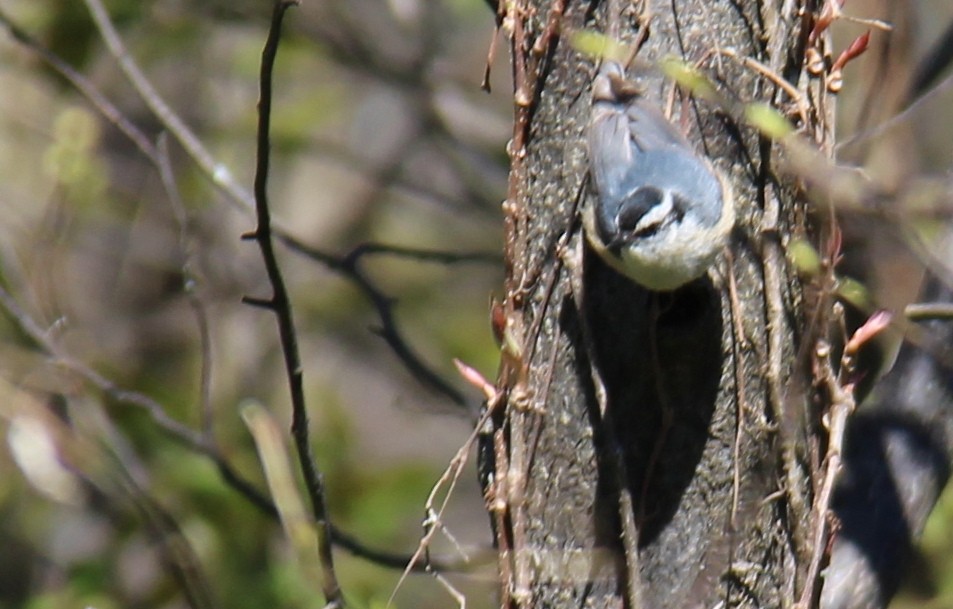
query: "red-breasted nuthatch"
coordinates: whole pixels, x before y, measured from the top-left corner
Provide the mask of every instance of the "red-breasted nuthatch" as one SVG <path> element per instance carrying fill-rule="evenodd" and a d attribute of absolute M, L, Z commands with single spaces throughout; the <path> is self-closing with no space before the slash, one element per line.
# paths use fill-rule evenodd
<path fill-rule="evenodd" d="M 590 244 L 610 266 L 643 286 L 656 291 L 673 290 L 704 274 L 722 250 L 734 223 L 734 204 L 730 186 L 707 159 L 699 155 L 685 137 L 660 111 L 641 97 L 635 87 L 624 79 L 624 71 L 618 63 L 605 61 L 593 83 L 592 107 L 588 133 L 588 158 L 595 194 L 584 207 L 584 227 Z"/>

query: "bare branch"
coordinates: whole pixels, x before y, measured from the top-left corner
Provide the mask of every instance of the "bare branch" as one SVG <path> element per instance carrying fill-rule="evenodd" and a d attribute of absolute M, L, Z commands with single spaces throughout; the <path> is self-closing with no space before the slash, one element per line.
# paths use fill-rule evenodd
<path fill-rule="evenodd" d="M 421 249 L 375 243 L 362 243 L 355 247 L 342 258 L 346 264 L 363 256 L 378 255 L 382 254 L 425 262 L 432 262 L 446 265 L 472 263 L 479 264 L 502 264 L 502 258 L 498 253 L 480 252 L 457 252 Z"/>
<path fill-rule="evenodd" d="M 147 525 L 158 546 L 162 559 L 182 590 L 190 606 L 194 609 L 212 609 L 217 606 L 213 599 L 211 588 L 207 576 L 203 571 L 197 554 L 177 521 L 148 491 L 139 484 L 119 458 L 114 458 L 113 462 L 121 477 L 120 485 L 141 517 Z"/>
<path fill-rule="evenodd" d="M 197 323 L 201 348 L 200 392 L 200 408 L 202 433 L 206 440 L 213 444 L 213 415 L 211 393 L 212 360 L 210 331 L 207 312 L 204 304 L 197 294 L 197 285 L 202 279 L 198 277 L 193 260 L 196 248 L 191 232 L 189 215 L 176 182 L 169 155 L 167 137 L 164 133 L 159 136 L 157 144 L 156 165 L 174 217 L 179 229 L 179 246 L 185 257 L 183 265 L 183 290 L 187 296 Z"/>
<path fill-rule="evenodd" d="M 302 365 L 298 349 L 291 304 L 273 247 L 271 222 L 267 193 L 270 153 L 270 128 L 273 68 L 278 48 L 282 21 L 286 10 L 298 3 L 294 0 L 276 0 L 270 29 L 262 54 L 260 77 L 260 96 L 258 106 L 257 162 L 254 185 L 255 207 L 258 224 L 253 235 L 258 244 L 272 289 L 270 307 L 276 315 L 291 395 L 293 415 L 292 434 L 309 497 L 316 527 L 318 555 L 321 563 L 323 593 L 328 607 L 344 607 L 344 601 L 334 569 L 330 527 L 322 478 L 311 448 L 308 418 L 304 395 Z"/>
<path fill-rule="evenodd" d="M 63 352 L 33 318 L 26 313 L 6 290 L 0 286 L 0 305 L 13 319 L 19 328 L 31 338 L 57 364 L 79 375 L 114 401 L 139 407 L 145 409 L 164 432 L 171 438 L 194 452 L 207 456 L 215 465 L 226 484 L 235 490 L 260 511 L 271 519 L 277 520 L 277 512 L 272 501 L 234 468 L 227 460 L 212 438 L 198 433 L 168 416 L 166 408 L 154 399 L 138 392 L 121 388 L 92 369 Z M 350 534 L 333 526 L 331 530 L 333 543 L 354 555 L 388 568 L 403 569 L 412 560 L 410 555 L 384 551 L 368 547 Z M 428 567 L 445 571 L 461 571 L 466 569 L 466 565 L 458 561 L 433 559 Z M 427 571 L 428 565 L 416 564 L 413 571 L 422 572 Z"/>
<path fill-rule="evenodd" d="M 381 326 L 376 332 L 383 338 L 417 380 L 441 393 L 459 406 L 465 406 L 466 400 L 462 393 L 426 364 L 405 339 L 400 331 L 393 312 L 394 300 L 375 285 L 359 266 L 359 261 L 362 256 L 361 248 L 371 248 L 370 243 L 359 247 L 343 257 L 338 257 L 309 246 L 290 237 L 282 240 L 289 248 L 323 264 L 332 271 L 353 281 L 375 308 L 381 321 Z M 384 249 L 389 246 L 379 246 Z"/>

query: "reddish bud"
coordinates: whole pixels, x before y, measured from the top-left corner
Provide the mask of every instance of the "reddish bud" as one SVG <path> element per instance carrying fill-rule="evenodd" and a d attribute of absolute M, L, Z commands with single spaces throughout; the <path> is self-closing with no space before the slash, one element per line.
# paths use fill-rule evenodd
<path fill-rule="evenodd" d="M 461 376 L 470 384 L 482 392 L 484 396 L 487 400 L 491 400 L 495 398 L 497 394 L 497 390 L 495 386 L 485 379 L 483 375 L 475 369 L 455 358 L 454 357 L 453 362 Z"/>
<path fill-rule="evenodd" d="M 864 53 L 868 48 L 870 36 L 869 30 L 862 35 L 856 38 L 838 57 L 833 66 L 833 70 L 842 69 L 850 61 Z"/>
<path fill-rule="evenodd" d="M 506 318 L 504 309 L 502 304 L 494 298 L 491 301 L 491 326 L 495 340 L 498 346 L 502 346 L 504 338 L 506 325 Z"/>
<path fill-rule="evenodd" d="M 854 357 L 862 346 L 888 327 L 892 320 L 892 315 L 889 311 L 881 310 L 870 316 L 864 324 L 855 331 L 846 345 L 844 351 L 845 355 Z"/>

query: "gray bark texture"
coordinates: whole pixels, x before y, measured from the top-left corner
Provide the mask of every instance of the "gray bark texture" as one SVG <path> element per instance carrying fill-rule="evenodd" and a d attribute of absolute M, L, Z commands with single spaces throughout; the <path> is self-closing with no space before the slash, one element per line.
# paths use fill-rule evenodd
<path fill-rule="evenodd" d="M 775 166 L 778 149 L 724 108 L 677 92 L 655 67 L 631 71 L 652 102 L 674 105 L 673 120 L 733 183 L 738 219 L 730 250 L 708 277 L 670 294 L 652 294 L 612 271 L 585 248 L 577 211 L 589 193 L 584 138 L 596 61 L 572 48 L 571 33 L 584 29 L 607 31 L 607 2 L 533 0 L 501 5 L 502 27 L 512 41 L 516 107 L 509 195 L 504 205 L 507 270 L 506 297 L 500 308 L 503 360 L 498 385 L 502 393 L 483 438 L 483 472 L 499 550 L 503 607 L 629 607 L 633 609 L 794 606 L 805 592 L 817 521 L 812 512 L 812 472 L 818 470 L 819 415 L 811 405 L 808 360 L 801 349 L 805 322 L 801 285 L 783 250 L 789 236 L 807 231 L 803 207 Z M 695 66 L 728 98 L 739 103 L 767 102 L 783 109 L 790 101 L 768 78 L 717 52 L 724 48 L 755 59 L 814 97 L 811 123 L 799 127 L 824 147 L 831 105 L 822 86 L 802 73 L 806 21 L 800 15 L 804 3 L 743 0 L 677 0 L 622 4 L 621 37 L 629 43 L 638 35 L 640 15 L 649 19 L 651 33 L 636 60 L 652 66 L 669 55 Z M 817 590 L 808 591 L 808 601 L 816 604 Z"/>

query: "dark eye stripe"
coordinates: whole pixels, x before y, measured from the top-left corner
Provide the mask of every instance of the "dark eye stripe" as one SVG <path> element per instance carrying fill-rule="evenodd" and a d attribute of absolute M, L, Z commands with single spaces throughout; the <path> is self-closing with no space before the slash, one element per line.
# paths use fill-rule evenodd
<path fill-rule="evenodd" d="M 645 186 L 636 190 L 622 202 L 616 220 L 619 229 L 626 232 L 635 230 L 642 217 L 652 208 L 661 203 L 664 195 L 659 189 L 649 186 Z"/>

